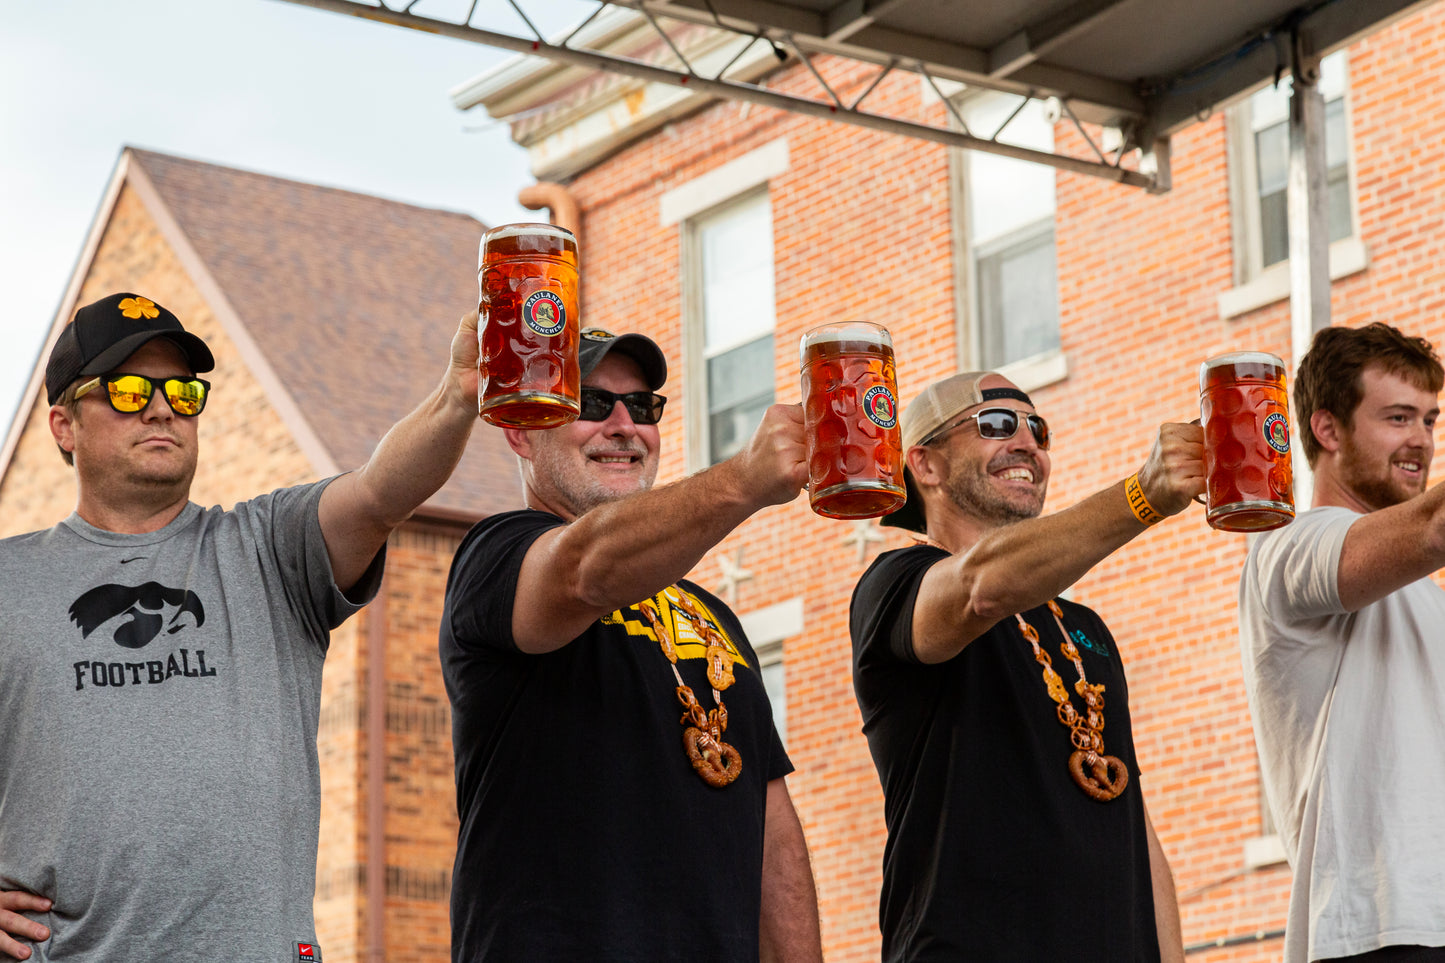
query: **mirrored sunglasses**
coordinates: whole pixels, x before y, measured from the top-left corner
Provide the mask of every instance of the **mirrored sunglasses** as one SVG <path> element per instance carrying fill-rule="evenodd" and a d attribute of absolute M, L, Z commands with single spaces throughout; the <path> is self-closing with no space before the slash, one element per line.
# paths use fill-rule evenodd
<path fill-rule="evenodd" d="M 1051 440 L 1050 430 L 1045 420 L 1036 414 L 1020 412 L 1010 408 L 987 408 L 962 418 L 942 428 L 919 443 L 926 445 L 971 420 L 976 423 L 980 437 L 989 440 L 1005 440 L 1011 438 L 1017 433 L 1021 421 L 1025 421 L 1039 449 L 1048 451 Z"/>
<path fill-rule="evenodd" d="M 635 424 L 654 425 L 660 421 L 666 400 L 664 396 L 644 391 L 619 394 L 595 387 L 581 387 L 581 407 L 578 419 L 585 421 L 605 421 L 611 414 L 617 401 L 621 401 Z"/>
<path fill-rule="evenodd" d="M 146 409 L 158 383 L 162 396 L 176 415 L 187 417 L 199 415 L 205 407 L 211 383 L 203 379 L 174 377 L 157 380 L 143 375 L 118 372 L 94 378 L 81 384 L 72 396 L 77 399 L 103 385 L 112 410 L 122 413 L 136 413 Z"/>

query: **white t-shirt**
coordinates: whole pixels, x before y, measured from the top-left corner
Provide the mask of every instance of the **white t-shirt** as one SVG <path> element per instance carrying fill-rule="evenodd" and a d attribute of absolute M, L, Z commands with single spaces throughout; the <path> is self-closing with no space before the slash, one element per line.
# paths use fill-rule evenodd
<path fill-rule="evenodd" d="M 1266 794 L 1293 873 L 1284 960 L 1293 963 L 1359 954 L 1390 945 L 1445 945 L 1445 593 L 1427 577 L 1351 614 L 1343 610 L 1338 594 L 1338 569 L 1346 532 L 1361 514 L 1334 506 L 1304 512 L 1292 524 L 1254 538 L 1241 578 L 1239 606 L 1243 668 Z"/>

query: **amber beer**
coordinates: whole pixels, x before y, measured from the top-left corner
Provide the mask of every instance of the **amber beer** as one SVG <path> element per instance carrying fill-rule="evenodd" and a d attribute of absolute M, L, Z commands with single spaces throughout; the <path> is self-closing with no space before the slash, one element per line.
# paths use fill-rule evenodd
<path fill-rule="evenodd" d="M 482 418 L 497 426 L 533 429 L 551 428 L 574 421 L 580 409 L 580 376 L 578 362 L 578 264 L 576 238 L 568 230 L 548 224 L 509 224 L 490 229 L 481 238 L 479 257 L 479 408 Z"/>
<path fill-rule="evenodd" d="M 809 330 L 800 340 L 801 376 L 808 455 L 810 505 L 814 512 L 830 518 L 856 519 L 882 516 L 901 506 L 906 499 L 897 406 L 895 362 L 889 332 L 882 326 L 865 322 L 834 323 Z"/>
<path fill-rule="evenodd" d="M 1213 528 L 1234 532 L 1266 531 L 1288 524 L 1294 517 L 1290 439 L 1284 362 L 1275 355 L 1262 352 L 1236 352 L 1209 359 L 1200 366 L 1201 420 L 1204 431 L 1207 490 L 1207 521 Z"/>

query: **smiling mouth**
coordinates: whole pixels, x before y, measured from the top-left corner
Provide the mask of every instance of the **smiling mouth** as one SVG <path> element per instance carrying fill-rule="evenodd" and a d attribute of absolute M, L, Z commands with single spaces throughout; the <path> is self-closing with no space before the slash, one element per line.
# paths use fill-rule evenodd
<path fill-rule="evenodd" d="M 996 477 L 1009 481 L 1022 481 L 1032 484 L 1035 480 L 1035 476 L 1033 470 L 1025 466 L 1012 466 L 996 473 Z"/>
<path fill-rule="evenodd" d="M 614 455 L 593 455 L 589 456 L 590 460 L 600 464 L 609 465 L 631 465 L 641 461 L 641 456 L 636 454 Z"/>

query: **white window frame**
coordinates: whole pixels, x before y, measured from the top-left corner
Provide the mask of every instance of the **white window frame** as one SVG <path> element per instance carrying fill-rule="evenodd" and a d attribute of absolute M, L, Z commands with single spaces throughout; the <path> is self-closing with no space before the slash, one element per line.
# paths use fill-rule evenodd
<path fill-rule="evenodd" d="M 961 370 L 983 368 L 981 337 L 982 325 L 976 260 L 973 250 L 970 207 L 968 199 L 968 156 L 964 149 L 950 149 L 948 153 L 953 235 L 958 364 Z M 1025 391 L 1031 391 L 1062 380 L 1068 376 L 1068 362 L 1061 347 L 995 368 Z M 973 92 L 963 87 L 958 94 L 949 87 L 946 92 L 961 109 Z M 1057 203 L 1055 209 L 1055 242 L 1057 246 Z M 1063 310 L 1060 301 L 1059 318 L 1062 335 Z M 926 90 L 925 99 L 936 99 L 936 95 Z"/>
<path fill-rule="evenodd" d="M 1244 98 L 1226 112 L 1226 129 L 1233 263 L 1233 287 L 1218 295 L 1218 312 L 1223 321 L 1290 297 L 1289 259 L 1264 267 L 1256 148 L 1249 96 Z M 1369 256 L 1361 240 L 1353 130 L 1352 101 L 1347 59 L 1344 50 L 1333 55 L 1344 58 L 1345 79 L 1341 96 L 1345 129 L 1346 174 L 1351 234 L 1329 244 L 1329 266 L 1331 281 L 1365 270 Z"/>
<path fill-rule="evenodd" d="M 711 465 L 710 452 L 707 369 L 699 246 L 695 225 L 699 220 L 758 193 L 771 191 L 769 182 L 789 170 L 788 140 L 781 137 L 662 194 L 658 207 L 662 227 L 680 226 L 681 246 L 684 377 L 686 471 L 693 472 Z"/>
<path fill-rule="evenodd" d="M 758 658 L 758 669 L 760 677 L 765 666 L 783 664 L 783 693 L 769 692 L 776 727 L 780 738 L 786 746 L 787 728 L 787 673 L 783 644 L 786 639 L 802 635 L 804 628 L 804 600 L 800 596 L 744 614 L 739 614 L 739 620 Z"/>

